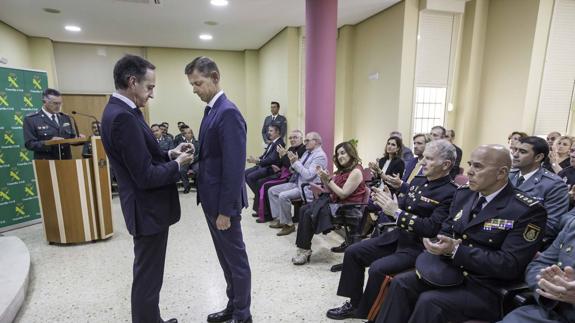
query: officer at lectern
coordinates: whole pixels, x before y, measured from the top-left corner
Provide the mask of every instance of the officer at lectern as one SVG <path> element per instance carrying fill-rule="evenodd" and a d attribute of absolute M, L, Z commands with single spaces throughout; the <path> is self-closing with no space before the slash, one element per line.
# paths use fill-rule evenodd
<path fill-rule="evenodd" d="M 47 88 L 42 95 L 43 107 L 36 112 L 29 114 L 24 118 L 23 129 L 24 133 L 25 147 L 34 152 L 34 159 L 49 159 L 53 160 L 64 159 L 72 159 L 71 149 L 69 144 L 52 145 L 45 145 L 45 141 L 50 140 L 67 139 L 77 137 L 70 116 L 64 114 L 60 111 L 62 104 L 62 98 L 60 92 L 54 89 Z"/>

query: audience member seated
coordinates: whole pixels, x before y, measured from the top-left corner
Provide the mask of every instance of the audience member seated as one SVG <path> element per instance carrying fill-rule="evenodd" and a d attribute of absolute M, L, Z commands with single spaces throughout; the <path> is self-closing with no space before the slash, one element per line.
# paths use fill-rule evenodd
<path fill-rule="evenodd" d="M 85 158 L 91 158 L 92 156 L 92 145 L 91 141 L 90 141 L 83 143 L 82 153 L 82 157 Z M 99 136 L 100 134 L 100 122 L 98 121 L 92 121 L 91 125 L 92 131 L 92 135 L 95 136 Z"/>
<path fill-rule="evenodd" d="M 567 167 L 561 170 L 558 175 L 567 185 L 569 189 L 570 209 L 575 205 L 574 201 L 575 189 L 575 143 L 571 146 L 570 153 L 570 166 Z"/>
<path fill-rule="evenodd" d="M 330 191 L 314 201 L 303 206 L 300 210 L 299 221 L 296 240 L 297 250 L 296 256 L 292 259 L 292 263 L 296 265 L 302 265 L 308 262 L 312 253 L 311 244 L 314 234 L 329 232 L 333 229 L 332 220 L 332 216 L 342 215 L 340 208 L 345 208 L 345 204 L 352 203 L 362 203 L 367 193 L 367 189 L 363 177 L 363 167 L 361 166 L 357 151 L 354 145 L 349 142 L 343 142 L 336 146 L 333 161 L 337 170 L 332 178 L 323 167 L 317 167 L 317 174 L 326 190 Z M 360 213 L 358 218 L 362 218 Z"/>
<path fill-rule="evenodd" d="M 272 220 L 268 197 L 268 190 L 272 187 L 287 182 L 292 174 L 290 167 L 291 165 L 288 156 L 288 151 L 296 154 L 300 159 L 306 151 L 305 145 L 303 143 L 303 133 L 299 130 L 292 130 L 288 138 L 290 143 L 289 150 L 278 145 L 277 150 L 280 158 L 281 166 L 271 165 L 276 175 L 262 179 L 258 182 L 259 190 L 257 205 L 257 218 L 256 222 L 263 223 Z"/>
<path fill-rule="evenodd" d="M 404 145 L 402 145 L 401 150 L 402 151 L 401 155 L 401 159 L 406 163 L 411 160 L 414 156 L 412 150 L 408 147 Z M 403 141 L 402 133 L 398 131 L 394 131 L 390 132 L 389 137 L 398 137 Z"/>
<path fill-rule="evenodd" d="M 164 136 L 159 124 L 154 124 L 150 127 L 159 145 L 161 150 L 165 152 L 168 152 L 169 150 L 174 148 L 173 142 L 171 138 L 167 136 Z"/>
<path fill-rule="evenodd" d="M 162 131 L 163 136 L 168 137 L 173 141 L 174 140 L 174 136 L 168 132 L 169 128 L 169 123 L 164 121 L 160 124 L 159 125 L 159 126 Z"/>
<path fill-rule="evenodd" d="M 551 168 L 551 170 L 557 174 L 564 168 L 570 166 L 570 160 L 569 156 L 571 147 L 573 145 L 573 141 L 571 137 L 567 136 L 563 136 L 556 140 L 552 150 L 549 155 L 549 161 Z"/>
<path fill-rule="evenodd" d="M 381 285 L 386 275 L 396 274 L 414 267 L 416 258 L 423 249 L 422 237 L 435 237 L 441 228 L 443 222 L 448 216 L 451 202 L 456 191 L 457 187 L 451 180 L 449 172 L 455 160 L 456 151 L 450 143 L 444 140 L 438 140 L 428 144 L 425 149 L 422 162 L 424 176 L 418 176 L 411 182 L 408 194 L 400 194 L 398 203 L 390 194 L 386 186 L 383 190 L 374 188 L 374 200 L 388 216 L 393 217 L 398 227 L 392 231 L 382 233 L 378 236 L 350 246 L 345 250 L 342 273 L 340 277 L 337 295 L 346 297 L 350 299 L 340 307 L 328 310 L 327 317 L 337 320 L 352 318 L 366 319 L 369 312 L 378 294 Z M 365 267 L 369 267 L 369 278 L 364 291 Z"/>
<path fill-rule="evenodd" d="M 183 193 L 186 194 L 190 192 L 191 186 L 189 180 L 189 176 L 190 169 L 194 173 L 198 172 L 199 165 L 197 161 L 199 153 L 199 142 L 196 138 L 191 128 L 186 125 L 182 125 L 183 134 L 182 138 L 179 143 L 190 143 L 195 147 L 194 154 L 194 161 L 187 167 L 181 167 L 180 171 L 182 182 L 184 189 Z"/>
<path fill-rule="evenodd" d="M 537 304 L 519 307 L 504 317 L 502 323 L 522 323 L 529 322 L 533 323 L 568 322 L 575 322 L 575 254 L 574 250 L 575 244 L 575 221 L 570 221 L 563 229 L 550 247 L 533 260 L 528 266 L 526 272 L 526 282 L 533 291 Z"/>
<path fill-rule="evenodd" d="M 430 132 L 431 140 L 438 140 L 445 139 L 447 135 L 447 131 L 443 126 L 437 125 L 432 127 Z"/>
<path fill-rule="evenodd" d="M 274 165 L 278 167 L 280 166 L 280 158 L 277 149 L 278 146 L 284 147 L 286 145 L 280 135 L 280 128 L 276 125 L 270 125 L 268 128 L 268 136 L 270 140 L 262 155 L 258 158 L 256 158 L 249 156 L 247 160 L 248 162 L 256 165 L 250 168 L 245 171 L 245 179 L 247 184 L 254 194 L 254 200 L 253 207 L 254 213 L 257 212 L 257 202 L 259 199 L 259 187 L 258 183 L 261 179 L 266 178 L 276 173 L 272 167 Z"/>
<path fill-rule="evenodd" d="M 377 323 L 388 322 L 437 323 L 477 320 L 493 321 L 501 318 L 500 297 L 494 290 L 504 283 L 522 281 L 525 269 L 540 247 L 546 220 L 546 212 L 541 204 L 513 187 L 508 178 L 511 165 L 510 152 L 501 145 L 485 145 L 477 148 L 472 152 L 468 168 L 469 186 L 458 189 L 451 205 L 449 217 L 443 224 L 441 234 L 433 239 L 424 238 L 423 242 L 426 249 L 416 260 L 416 270 L 396 275 L 393 279 L 376 321 Z"/>
<path fill-rule="evenodd" d="M 174 138 L 174 144 L 176 147 L 179 143 L 183 142 L 183 138 L 185 126 L 187 126 L 184 122 L 180 121 L 179 120 L 178 125 L 179 132 Z"/>
<path fill-rule="evenodd" d="M 562 217 L 568 212 L 569 202 L 567 186 L 560 177 L 541 166 L 542 161 L 546 159 L 549 152 L 548 144 L 544 139 L 534 136 L 519 138 L 515 147 L 516 149 L 513 155 L 512 165 L 513 169 L 509 175 L 509 179 L 514 186 L 542 204 L 545 208 L 548 214 L 548 218 L 544 237 L 550 244 L 560 231 L 565 221 Z"/>
<path fill-rule="evenodd" d="M 447 134 L 446 139 L 455 147 L 457 155 L 455 163 L 451 170 L 450 175 L 453 180 L 458 175 L 459 175 L 460 170 L 460 166 L 462 158 L 462 149 L 456 145 L 455 144 L 454 142 L 455 138 L 455 130 L 451 129 L 446 132 L 448 133 Z"/>
<path fill-rule="evenodd" d="M 287 235 L 295 231 L 295 227 L 292 220 L 291 207 L 291 201 L 300 198 L 310 202 L 313 198 L 313 194 L 308 187 L 305 191 L 305 196 L 302 196 L 302 184 L 307 183 L 319 183 L 320 181 L 316 171 L 316 167 L 327 168 L 327 159 L 326 154 L 321 146 L 322 142 L 321 136 L 316 132 L 311 132 L 306 135 L 305 143 L 306 151 L 300 159 L 297 154 L 290 152 L 287 153 L 293 174 L 290 178 L 289 182 L 272 187 L 268 191 L 268 197 L 271 213 L 273 220 L 269 227 L 282 230 L 276 234 L 279 236 Z"/>
<path fill-rule="evenodd" d="M 546 140 L 548 144 L 550 151 L 551 151 L 554 144 L 557 139 L 561 137 L 561 135 L 560 133 L 556 131 L 552 131 L 547 135 Z"/>
<path fill-rule="evenodd" d="M 526 133 L 517 131 L 513 131 L 508 137 L 508 142 L 510 154 L 511 159 L 513 159 L 513 154 L 515 150 L 515 146 L 519 139 L 521 138 L 528 137 L 528 135 Z"/>
<path fill-rule="evenodd" d="M 420 175 L 422 171 L 421 162 L 423 159 L 423 153 L 425 149 L 426 144 L 431 140 L 430 136 L 426 134 L 416 134 L 413 138 L 413 150 L 415 155 L 413 159 L 406 164 L 404 173 L 402 177 L 400 176 L 390 175 L 385 177 L 385 183 L 398 192 L 407 193 L 409 185 L 415 176 Z"/>
<path fill-rule="evenodd" d="M 401 158 L 402 154 L 402 148 L 403 146 L 401 138 L 395 136 L 391 136 L 387 141 L 383 158 L 378 159 L 377 163 L 371 162 L 369 163 L 369 167 L 373 174 L 374 178 L 378 178 L 385 182 L 388 176 L 393 175 L 400 178 L 403 176 L 405 165 Z"/>

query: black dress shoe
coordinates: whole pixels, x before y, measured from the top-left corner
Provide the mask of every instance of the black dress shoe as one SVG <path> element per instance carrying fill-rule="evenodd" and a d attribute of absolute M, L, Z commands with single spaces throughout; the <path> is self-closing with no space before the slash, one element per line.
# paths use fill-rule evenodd
<path fill-rule="evenodd" d="M 170 319 L 164 322 L 167 323 L 178 323 L 177 319 L 173 318 L 171 319 Z"/>
<path fill-rule="evenodd" d="M 336 247 L 332 247 L 330 250 L 335 253 L 343 253 L 346 249 L 348 246 L 348 245 L 345 240 L 341 245 Z"/>
<path fill-rule="evenodd" d="M 227 308 L 219 312 L 213 313 L 208 315 L 207 320 L 209 322 L 226 322 L 232 319 L 233 311 L 233 309 L 229 309 Z"/>
<path fill-rule="evenodd" d="M 232 319 L 226 322 L 227 323 L 252 323 L 252 318 L 251 316 L 246 319 L 240 320 L 236 319 Z"/>
<path fill-rule="evenodd" d="M 343 263 L 339 264 L 337 264 L 332 266 L 330 269 L 331 272 L 338 272 L 342 271 L 343 267 Z"/>
<path fill-rule="evenodd" d="M 252 217 L 257 217 L 260 216 L 256 213 L 252 213 Z"/>
<path fill-rule="evenodd" d="M 340 307 L 331 309 L 327 311 L 326 316 L 331 319 L 336 320 L 341 320 L 349 318 L 358 318 L 356 314 L 356 310 L 349 301 L 347 301 Z"/>

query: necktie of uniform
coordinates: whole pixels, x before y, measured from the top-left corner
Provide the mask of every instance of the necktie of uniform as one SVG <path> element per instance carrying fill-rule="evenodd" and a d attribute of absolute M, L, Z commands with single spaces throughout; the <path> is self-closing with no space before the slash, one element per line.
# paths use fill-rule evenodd
<path fill-rule="evenodd" d="M 51 120 L 59 126 L 59 124 L 55 114 L 52 114 L 51 119 Z"/>
<path fill-rule="evenodd" d="M 524 184 L 525 178 L 523 176 L 520 176 L 517 181 L 516 183 L 516 187 L 519 187 L 523 182 Z"/>
<path fill-rule="evenodd" d="M 471 211 L 471 214 L 477 215 L 482 209 L 483 208 L 483 204 L 486 202 L 486 198 L 483 196 L 482 196 L 477 200 L 475 205 Z"/>

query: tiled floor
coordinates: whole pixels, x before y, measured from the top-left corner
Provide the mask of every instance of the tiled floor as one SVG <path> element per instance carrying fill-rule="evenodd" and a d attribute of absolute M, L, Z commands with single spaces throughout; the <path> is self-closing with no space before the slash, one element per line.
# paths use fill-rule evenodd
<path fill-rule="evenodd" d="M 29 248 L 32 260 L 31 280 L 26 300 L 16 320 L 21 323 L 86 322 L 130 322 L 130 302 L 131 268 L 133 257 L 131 236 L 126 231 L 118 200 L 115 196 L 113 203 L 115 235 L 107 241 L 70 246 L 53 246 L 46 243 L 41 225 L 35 225 L 7 233 L 21 238 Z M 312 262 L 302 267 L 291 265 L 291 258 L 296 252 L 295 233 L 284 237 L 276 237 L 277 231 L 255 221 L 245 209 L 242 225 L 252 271 L 252 313 L 255 322 L 332 322 L 324 316 L 327 309 L 342 304 L 345 299 L 335 295 L 340 274 L 329 272 L 330 266 L 341 261 L 343 255 L 330 253 L 329 247 L 339 245 L 343 238 L 334 233 L 314 237 Z M 160 305 L 164 319 L 175 317 L 181 322 L 205 322 L 206 314 L 222 309 L 226 303 L 224 280 L 202 211 L 195 203 L 195 192 L 187 195 L 181 194 L 182 216 L 180 222 L 171 227 L 167 255 L 166 271 Z M 361 322 L 359 319 L 346 322 Z"/>

